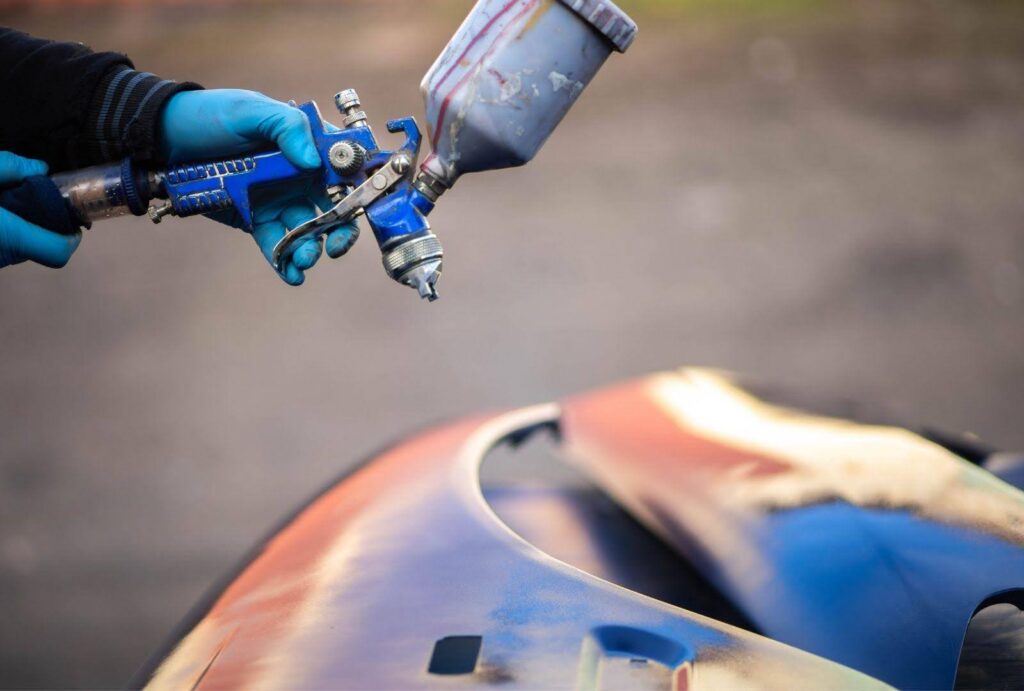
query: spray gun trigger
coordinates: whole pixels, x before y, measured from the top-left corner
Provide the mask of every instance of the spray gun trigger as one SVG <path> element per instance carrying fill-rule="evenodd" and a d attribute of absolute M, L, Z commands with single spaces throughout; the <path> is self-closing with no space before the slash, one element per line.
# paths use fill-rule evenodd
<path fill-rule="evenodd" d="M 341 224 L 352 220 L 368 206 L 386 193 L 404 178 L 403 174 L 397 172 L 394 166 L 386 165 L 342 199 L 332 208 L 318 216 L 288 231 L 275 247 L 272 256 L 274 266 L 280 271 L 283 266 L 283 260 L 295 245 L 301 240 L 311 237 L 318 237 Z"/>

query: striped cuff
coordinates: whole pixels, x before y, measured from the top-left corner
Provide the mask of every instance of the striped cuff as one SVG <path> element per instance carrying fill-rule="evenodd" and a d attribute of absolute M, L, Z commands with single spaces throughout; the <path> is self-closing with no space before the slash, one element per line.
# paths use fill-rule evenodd
<path fill-rule="evenodd" d="M 157 131 L 160 112 L 167 99 L 180 91 L 200 89 L 199 85 L 187 82 L 181 83 L 163 79 L 146 72 L 139 72 L 120 64 L 105 75 L 94 93 L 86 124 L 86 138 L 95 144 L 98 156 L 104 160 L 114 160 L 127 156 L 140 161 L 154 161 L 159 159 Z"/>

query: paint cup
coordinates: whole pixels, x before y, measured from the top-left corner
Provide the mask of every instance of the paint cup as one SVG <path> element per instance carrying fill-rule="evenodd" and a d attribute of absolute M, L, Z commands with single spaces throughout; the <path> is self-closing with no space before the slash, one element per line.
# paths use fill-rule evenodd
<path fill-rule="evenodd" d="M 438 183 L 438 192 L 452 185 L 460 174 L 522 165 L 532 159 L 614 49 L 623 53 L 633 40 L 638 27 L 621 9 L 606 0 L 480 0 L 422 81 L 432 151 L 421 167 L 427 177 Z"/>

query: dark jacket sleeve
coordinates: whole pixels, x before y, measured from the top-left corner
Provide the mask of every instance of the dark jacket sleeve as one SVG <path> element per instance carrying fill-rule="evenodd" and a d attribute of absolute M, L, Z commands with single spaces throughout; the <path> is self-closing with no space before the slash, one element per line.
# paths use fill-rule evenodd
<path fill-rule="evenodd" d="M 178 83 L 136 70 L 127 56 L 112 52 L 95 53 L 81 43 L 47 41 L 12 29 L 0 27 L 0 149 L 46 161 L 54 172 L 129 157 L 141 161 L 159 161 L 158 140 L 159 114 L 166 100 L 179 91 L 202 88 L 193 83 Z"/>

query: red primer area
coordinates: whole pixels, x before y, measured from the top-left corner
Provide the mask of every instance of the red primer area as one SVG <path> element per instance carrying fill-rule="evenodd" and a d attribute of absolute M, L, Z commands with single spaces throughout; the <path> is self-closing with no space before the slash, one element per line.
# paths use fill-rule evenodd
<path fill-rule="evenodd" d="M 476 43 L 490 30 L 497 20 L 521 0 L 511 0 L 488 21 L 480 32 L 473 37 L 462 52 L 457 59 L 453 61 L 448 69 L 431 91 L 431 96 L 435 96 L 438 90 L 458 66 L 462 65 L 466 56 Z M 466 65 L 471 64 L 467 62 Z"/>
<path fill-rule="evenodd" d="M 641 380 L 571 399 L 563 404 L 562 429 L 568 444 L 580 451 L 584 463 L 617 468 L 641 479 L 642 483 L 671 483 L 683 490 L 692 486 L 707 486 L 708 477 L 722 476 L 739 466 L 751 466 L 749 474 L 755 476 L 771 475 L 789 471 L 790 466 L 783 461 L 755 454 L 698 436 L 680 426 L 652 396 L 648 387 L 650 380 Z M 589 452 L 596 453 L 600 458 L 589 458 Z"/>

